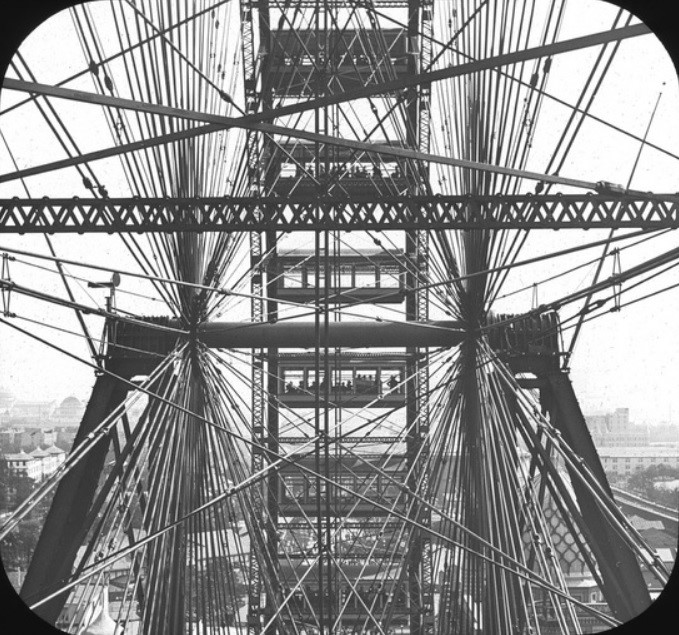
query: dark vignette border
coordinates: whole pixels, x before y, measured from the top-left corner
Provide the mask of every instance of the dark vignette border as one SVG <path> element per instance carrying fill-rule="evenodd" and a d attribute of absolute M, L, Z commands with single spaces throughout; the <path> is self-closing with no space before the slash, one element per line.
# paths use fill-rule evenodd
<path fill-rule="evenodd" d="M 82 3 L 86 0 L 0 0 L 0 78 L 4 78 L 9 62 L 21 43 L 34 29 L 51 16 L 71 6 Z M 612 635 L 628 635 L 632 634 L 657 635 L 674 632 L 679 626 L 679 567 L 676 563 L 669 582 L 661 595 L 646 612 L 622 626 L 608 631 Z M 679 12 L 675 3 L 658 0 L 604 0 L 628 10 L 646 23 L 669 52 L 679 76 Z M 0 618 L 0 632 L 35 635 L 63 633 L 49 626 L 30 611 L 17 595 L 5 574 L 4 567 L 0 567 L 0 604 L 3 614 Z M 150 634 L 155 635 L 180 635 L 176 634 Z"/>

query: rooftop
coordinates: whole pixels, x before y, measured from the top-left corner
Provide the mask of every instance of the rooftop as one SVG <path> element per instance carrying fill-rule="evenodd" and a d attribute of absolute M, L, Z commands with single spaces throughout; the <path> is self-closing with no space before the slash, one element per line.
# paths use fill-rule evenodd
<path fill-rule="evenodd" d="M 611 446 L 598 447 L 598 452 L 601 457 L 638 457 L 645 458 L 662 457 L 671 458 L 675 457 L 679 458 L 679 448 L 657 447 L 637 447 L 621 446 L 619 447 Z"/>
<path fill-rule="evenodd" d="M 5 460 L 29 460 L 35 458 L 22 450 L 18 453 L 10 454 L 5 454 L 4 456 Z"/>

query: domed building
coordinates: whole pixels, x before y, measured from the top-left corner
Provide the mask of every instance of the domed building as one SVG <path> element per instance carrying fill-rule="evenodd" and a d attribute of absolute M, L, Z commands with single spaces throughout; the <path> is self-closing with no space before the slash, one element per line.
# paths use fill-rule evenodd
<path fill-rule="evenodd" d="M 52 418 L 54 423 L 65 426 L 78 426 L 81 420 L 85 409 L 85 404 L 72 395 L 63 400 L 59 406 L 54 411 Z"/>

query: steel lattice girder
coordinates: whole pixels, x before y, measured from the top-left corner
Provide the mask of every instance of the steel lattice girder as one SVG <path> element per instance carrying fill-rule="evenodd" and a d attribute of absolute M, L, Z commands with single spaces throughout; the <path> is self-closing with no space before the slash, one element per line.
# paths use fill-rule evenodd
<path fill-rule="evenodd" d="M 311 230 L 498 229 L 634 228 L 647 229 L 679 228 L 679 194 L 634 194 L 536 195 L 528 194 L 509 196 L 380 196 L 346 198 L 332 197 L 315 198 L 237 197 L 167 199 L 161 198 L 126 198 L 82 199 L 78 198 L 0 199 L 0 233 L 115 233 L 197 231 L 307 231 Z"/>

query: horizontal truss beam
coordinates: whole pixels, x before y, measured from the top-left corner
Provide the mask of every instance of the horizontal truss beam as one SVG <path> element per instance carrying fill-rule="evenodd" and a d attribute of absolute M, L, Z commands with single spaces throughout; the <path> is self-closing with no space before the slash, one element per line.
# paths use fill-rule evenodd
<path fill-rule="evenodd" d="M 381 322 L 354 321 L 331 323 L 324 330 L 329 348 L 363 348 L 434 347 L 451 347 L 459 344 L 463 336 L 462 325 L 455 321 L 445 321 L 424 323 L 412 322 Z M 314 321 L 282 321 L 274 323 L 213 322 L 202 325 L 198 330 L 198 339 L 209 348 L 249 349 L 272 348 L 314 348 L 317 343 Z"/>
<path fill-rule="evenodd" d="M 381 230 L 502 229 L 631 228 L 650 229 L 679 228 L 679 194 L 619 194 L 480 196 L 417 196 L 304 198 L 246 197 L 164 199 L 160 198 L 52 199 L 0 199 L 0 233 L 115 233 L 195 231 L 238 231 Z"/>

